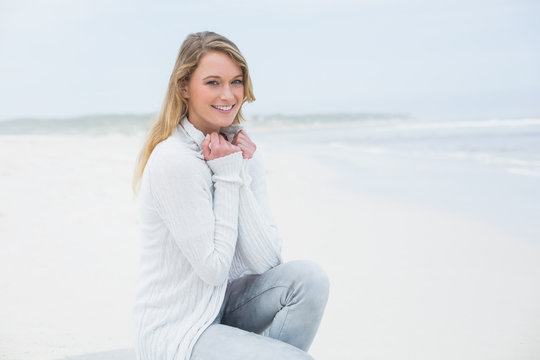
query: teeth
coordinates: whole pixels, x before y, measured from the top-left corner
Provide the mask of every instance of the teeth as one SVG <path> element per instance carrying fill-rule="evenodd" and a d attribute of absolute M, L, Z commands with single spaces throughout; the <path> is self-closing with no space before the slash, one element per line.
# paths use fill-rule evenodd
<path fill-rule="evenodd" d="M 230 110 L 233 106 L 234 105 L 229 105 L 231 106 L 213 106 L 213 107 L 221 110 L 226 111 Z"/>

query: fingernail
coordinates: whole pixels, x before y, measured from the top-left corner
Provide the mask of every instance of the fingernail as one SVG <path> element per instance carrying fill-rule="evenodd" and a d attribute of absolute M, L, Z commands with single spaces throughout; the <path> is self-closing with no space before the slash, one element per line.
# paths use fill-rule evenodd
<path fill-rule="evenodd" d="M 211 137 L 210 136 L 208 133 L 205 138 L 205 140 L 207 140 Z"/>

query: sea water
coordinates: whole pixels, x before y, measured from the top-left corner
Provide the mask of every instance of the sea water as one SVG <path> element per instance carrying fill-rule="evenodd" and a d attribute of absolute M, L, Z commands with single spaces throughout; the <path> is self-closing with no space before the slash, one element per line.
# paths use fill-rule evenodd
<path fill-rule="evenodd" d="M 298 152 L 324 162 L 337 176 L 336 185 L 358 193 L 385 197 L 463 216 L 496 228 L 512 236 L 540 242 L 540 119 L 500 119 L 469 121 L 420 121 L 412 119 L 387 118 L 375 120 L 340 122 L 337 118 L 334 126 L 323 126 L 315 122 L 312 127 L 293 128 L 285 133 L 269 132 L 264 137 L 285 151 Z"/>
<path fill-rule="evenodd" d="M 359 193 L 390 198 L 429 207 L 439 211 L 450 211 L 496 227 L 514 236 L 540 241 L 540 119 L 494 119 L 471 121 L 422 121 L 398 115 L 356 114 L 314 114 L 293 116 L 281 115 L 247 116 L 246 126 L 257 140 L 262 142 L 273 151 L 298 153 L 324 163 L 336 177 L 332 185 Z M 88 116 L 70 119 L 22 119 L 0 122 L 0 134 L 63 134 L 99 136 L 114 133 L 143 136 L 156 114 L 142 115 L 110 115 Z"/>

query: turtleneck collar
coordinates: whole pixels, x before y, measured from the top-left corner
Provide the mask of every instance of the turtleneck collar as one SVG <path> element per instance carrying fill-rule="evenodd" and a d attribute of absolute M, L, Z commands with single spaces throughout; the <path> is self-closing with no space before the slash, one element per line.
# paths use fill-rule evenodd
<path fill-rule="evenodd" d="M 183 117 L 178 126 L 184 129 L 185 133 L 190 137 L 200 150 L 202 150 L 202 143 L 205 139 L 205 135 L 190 122 L 187 117 Z M 226 134 L 228 141 L 232 141 L 235 135 L 238 131 L 242 130 L 242 126 L 233 124 L 226 127 L 222 127 L 220 132 Z"/>

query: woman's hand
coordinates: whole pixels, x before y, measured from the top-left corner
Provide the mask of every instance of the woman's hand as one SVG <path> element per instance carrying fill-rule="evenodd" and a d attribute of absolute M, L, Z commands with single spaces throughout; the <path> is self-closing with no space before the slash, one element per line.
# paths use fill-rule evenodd
<path fill-rule="evenodd" d="M 203 140 L 202 145 L 203 154 L 206 161 L 210 161 L 211 160 L 229 155 L 236 152 L 243 151 L 240 147 L 232 144 L 226 140 L 223 135 L 214 132 L 207 135 L 205 139 Z"/>
<path fill-rule="evenodd" d="M 251 159 L 256 149 L 255 143 L 253 143 L 244 130 L 240 130 L 240 131 L 236 133 L 232 141 L 232 144 L 239 147 L 241 149 L 242 153 L 244 159 Z"/>

